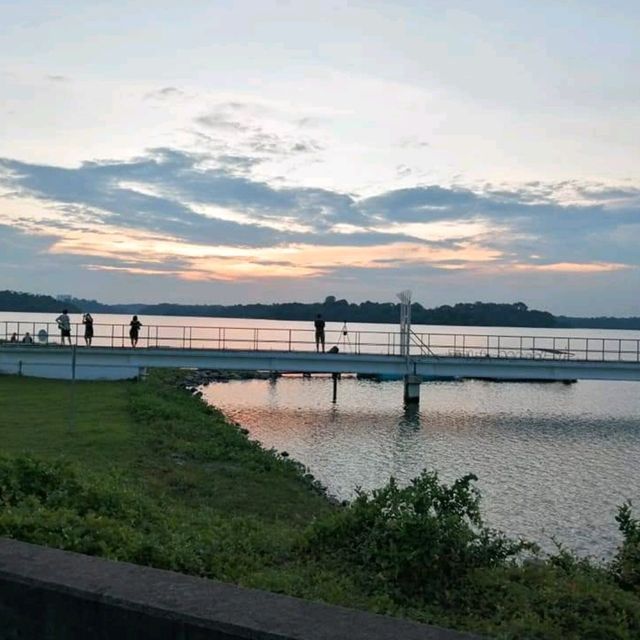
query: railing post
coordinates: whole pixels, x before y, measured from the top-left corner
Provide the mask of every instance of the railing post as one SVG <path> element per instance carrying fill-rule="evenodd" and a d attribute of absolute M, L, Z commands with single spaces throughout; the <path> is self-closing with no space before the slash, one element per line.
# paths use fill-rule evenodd
<path fill-rule="evenodd" d="M 620 363 L 621 359 L 621 347 L 622 339 L 618 339 L 618 360 Z"/>

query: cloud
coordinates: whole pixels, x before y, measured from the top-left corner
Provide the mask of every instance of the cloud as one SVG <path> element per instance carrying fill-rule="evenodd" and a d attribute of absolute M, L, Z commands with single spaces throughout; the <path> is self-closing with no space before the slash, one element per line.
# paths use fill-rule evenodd
<path fill-rule="evenodd" d="M 431 146 L 429 142 L 426 141 L 419 138 L 411 137 L 405 137 L 399 141 L 398 145 L 402 148 L 409 149 L 423 149 Z"/>
<path fill-rule="evenodd" d="M 615 263 L 578 263 L 562 262 L 564 263 L 540 264 L 519 264 L 511 265 L 511 268 L 519 271 L 573 273 L 579 274 L 582 273 L 596 273 L 616 271 L 630 268 L 630 265 Z"/>
<path fill-rule="evenodd" d="M 251 131 L 251 127 L 238 120 L 231 119 L 223 113 L 216 112 L 210 114 L 198 116 L 195 120 L 196 123 L 203 126 L 208 129 L 220 130 L 236 132 L 244 132 Z"/>
<path fill-rule="evenodd" d="M 225 101 L 216 104 L 194 119 L 196 127 L 195 135 L 215 145 L 225 144 L 233 155 L 247 155 L 264 158 L 283 157 L 315 154 L 323 149 L 323 145 L 317 140 L 307 136 L 300 136 L 300 119 L 291 121 L 290 117 L 274 106 L 255 102 Z"/>
<path fill-rule="evenodd" d="M 563 274 L 581 278 L 630 270 L 640 265 L 637 243 L 640 208 L 637 188 L 572 182 L 549 184 L 534 182 L 519 186 L 486 185 L 476 190 L 457 186 L 423 185 L 388 191 L 366 198 L 329 189 L 301 186 L 278 186 L 253 174 L 264 160 L 258 153 L 194 152 L 169 147 L 153 149 L 128 161 L 90 161 L 73 168 L 29 163 L 8 158 L 0 159 L 0 186 L 7 190 L 0 198 L 0 218 L 11 232 L 0 245 L 3 254 L 28 264 L 30 255 L 50 264 L 83 265 L 93 273 L 169 279 L 188 282 L 243 282 L 301 278 L 322 279 L 351 277 L 419 280 L 440 274 L 449 277 L 530 277 Z M 279 148 L 282 139 L 257 132 L 262 142 Z M 244 106 L 228 103 L 225 110 L 243 112 Z M 23 248 L 16 252 L 9 248 L 12 241 Z"/>
<path fill-rule="evenodd" d="M 32 235 L 12 225 L 0 224 L 0 266 L 5 277 L 9 271 L 32 271 L 37 261 L 47 257 L 48 250 L 55 236 Z M 25 262 L 25 256 L 30 258 Z"/>
<path fill-rule="evenodd" d="M 183 97 L 185 94 L 182 90 L 172 86 L 166 86 L 156 90 L 148 93 L 143 97 L 146 99 L 151 99 L 162 100 L 179 97 Z"/>

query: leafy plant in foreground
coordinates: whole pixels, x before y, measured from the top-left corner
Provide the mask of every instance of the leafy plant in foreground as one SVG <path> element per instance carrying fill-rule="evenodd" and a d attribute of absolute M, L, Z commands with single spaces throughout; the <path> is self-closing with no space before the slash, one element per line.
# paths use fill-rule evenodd
<path fill-rule="evenodd" d="M 640 521 L 632 516 L 631 502 L 627 501 L 623 505 L 618 507 L 616 518 L 619 528 L 623 535 L 623 540 L 612 563 L 612 569 L 616 578 L 623 587 L 633 589 L 640 593 Z"/>
<path fill-rule="evenodd" d="M 465 475 L 450 486 L 440 483 L 436 472 L 425 471 L 405 487 L 399 487 L 393 477 L 386 486 L 369 494 L 360 490 L 355 500 L 342 510 L 314 523 L 307 533 L 306 546 L 311 552 L 332 554 L 342 561 L 355 565 L 386 591 L 391 590 L 404 597 L 434 599 L 446 597 L 447 590 L 460 583 L 472 570 L 497 566 L 532 546 L 522 541 L 512 541 L 502 534 L 484 526 L 479 509 L 480 495 L 473 483 L 477 478 L 472 474 Z"/>

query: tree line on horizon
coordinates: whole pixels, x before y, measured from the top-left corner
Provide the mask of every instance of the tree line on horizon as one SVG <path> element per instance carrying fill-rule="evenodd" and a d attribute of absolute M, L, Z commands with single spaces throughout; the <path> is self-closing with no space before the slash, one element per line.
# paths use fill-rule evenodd
<path fill-rule="evenodd" d="M 398 323 L 400 303 L 367 301 L 359 303 L 353 303 L 328 295 L 323 302 L 307 303 L 294 302 L 263 304 L 205 305 L 162 303 L 149 305 L 140 303 L 120 304 L 106 304 L 93 300 L 74 298 L 60 300 L 51 296 L 6 290 L 0 292 L 0 311 L 59 313 L 63 306 L 71 313 L 102 313 L 150 315 L 239 318 L 310 321 L 319 313 L 329 322 L 347 322 Z M 635 317 L 627 318 L 603 317 L 583 318 L 563 316 L 555 316 L 549 312 L 531 309 L 523 302 L 508 303 L 476 302 L 470 303 L 460 303 L 427 309 L 417 302 L 412 304 L 412 323 L 417 324 L 474 326 L 515 326 L 541 328 L 585 328 L 640 329 L 640 318 Z"/>

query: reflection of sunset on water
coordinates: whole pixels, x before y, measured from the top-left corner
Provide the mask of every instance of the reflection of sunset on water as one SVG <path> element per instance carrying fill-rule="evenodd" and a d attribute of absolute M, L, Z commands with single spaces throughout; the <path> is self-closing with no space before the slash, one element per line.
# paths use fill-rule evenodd
<path fill-rule="evenodd" d="M 499 383 L 477 381 L 423 382 L 421 405 L 405 410 L 402 405 L 402 382 L 374 382 L 345 377 L 339 382 L 337 404 L 333 405 L 331 377 L 315 376 L 311 378 L 285 377 L 272 381 L 256 380 L 213 383 L 203 389 L 205 398 L 250 431 L 250 435 L 267 447 L 286 452 L 304 464 L 337 498 L 352 498 L 357 485 L 368 490 L 382 486 L 391 474 L 404 484 L 425 468 L 438 470 L 442 478 L 449 482 L 470 471 L 478 476 L 483 499 L 482 511 L 489 525 L 539 542 L 546 548 L 552 548 L 551 536 L 582 554 L 609 556 L 619 540 L 614 519 L 616 505 L 640 492 L 640 435 L 637 428 L 640 400 L 634 383 L 580 382 L 574 385 Z"/>

